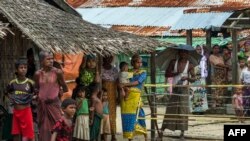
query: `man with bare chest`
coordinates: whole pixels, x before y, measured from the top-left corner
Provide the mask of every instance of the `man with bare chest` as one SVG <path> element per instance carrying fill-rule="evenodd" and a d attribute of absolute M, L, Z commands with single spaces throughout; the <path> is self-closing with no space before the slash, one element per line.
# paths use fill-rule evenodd
<path fill-rule="evenodd" d="M 43 51 L 42 50 L 39 54 L 41 65 L 41 69 L 36 72 L 35 75 L 35 87 L 38 91 L 38 119 L 39 137 L 39 141 L 49 141 L 51 138 L 51 133 L 52 127 L 56 122 L 57 120 L 61 118 L 62 114 L 61 110 L 60 109 L 60 102 L 59 95 L 61 87 L 64 93 L 68 91 L 68 89 L 64 79 L 62 70 L 53 67 L 53 60 L 54 62 L 53 54 L 49 52 Z"/>
<path fill-rule="evenodd" d="M 184 139 L 184 131 L 188 129 L 188 118 L 186 115 L 184 116 L 178 116 L 178 114 L 188 114 L 189 113 L 188 100 L 189 102 L 188 95 L 189 97 L 188 91 L 188 87 L 182 86 L 187 84 L 188 86 L 189 82 L 194 82 L 195 80 L 194 67 L 192 63 L 188 60 L 189 56 L 188 51 L 184 50 L 179 50 L 178 54 L 179 58 L 171 61 L 165 73 L 166 81 L 168 77 L 173 77 L 173 85 L 178 85 L 175 87 L 173 89 L 173 93 L 170 97 L 169 101 L 167 103 L 166 114 L 162 126 L 161 130 L 163 131 L 167 128 L 173 131 L 177 130 L 181 130 L 181 134 L 180 137 Z M 169 115 L 167 114 L 177 114 L 175 115 Z M 174 120 L 170 120 L 167 118 L 170 118 Z M 179 84 L 182 87 L 178 87 Z"/>

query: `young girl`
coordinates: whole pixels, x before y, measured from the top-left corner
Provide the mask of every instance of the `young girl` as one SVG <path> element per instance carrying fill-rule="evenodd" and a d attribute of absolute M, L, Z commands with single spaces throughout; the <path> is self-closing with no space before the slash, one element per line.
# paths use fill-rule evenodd
<path fill-rule="evenodd" d="M 109 129 L 111 129 L 110 125 L 109 112 L 109 107 L 108 98 L 107 91 L 104 87 L 102 90 L 103 91 L 102 96 L 103 112 L 103 117 L 101 125 L 101 137 L 103 141 L 107 141 L 107 135 L 110 134 L 111 130 Z"/>
<path fill-rule="evenodd" d="M 86 58 L 86 63 L 82 62 L 79 72 L 79 84 L 82 85 L 86 86 L 86 98 L 88 99 L 90 98 L 90 94 L 89 85 L 94 82 L 100 82 L 100 77 L 96 63 L 97 63 L 96 58 L 94 55 L 87 55 Z"/>
<path fill-rule="evenodd" d="M 243 116 L 244 118 L 243 105 L 242 93 L 242 89 L 241 87 L 237 87 L 234 95 L 233 96 L 232 103 L 235 110 L 235 113 L 239 121 L 239 122 L 244 123 L 244 121 Z"/>
<path fill-rule="evenodd" d="M 129 72 L 128 71 L 129 67 L 128 69 L 128 63 L 124 62 L 121 62 L 119 66 L 120 70 L 119 75 L 119 81 L 121 84 L 125 84 L 130 83 L 129 78 L 132 78 L 133 76 L 133 74 Z M 128 94 L 129 88 L 127 87 L 122 87 L 121 90 L 121 94 L 124 98 L 124 100 L 126 100 L 128 96 Z"/>
<path fill-rule="evenodd" d="M 76 118 L 74 130 L 73 137 L 77 140 L 75 141 L 85 140 L 89 140 L 89 114 L 88 101 L 85 97 L 85 87 L 83 86 L 79 86 L 74 90 L 74 94 L 72 95 L 76 95 L 76 106 L 77 104 L 76 110 L 77 108 L 76 114 Z"/>
<path fill-rule="evenodd" d="M 66 99 L 62 102 L 61 106 L 62 110 L 63 110 L 64 114 L 56 123 L 53 128 L 52 131 L 51 141 L 61 141 L 63 140 L 72 141 L 73 125 L 72 120 L 74 115 L 76 111 L 76 104 L 75 100 L 71 99 Z"/>

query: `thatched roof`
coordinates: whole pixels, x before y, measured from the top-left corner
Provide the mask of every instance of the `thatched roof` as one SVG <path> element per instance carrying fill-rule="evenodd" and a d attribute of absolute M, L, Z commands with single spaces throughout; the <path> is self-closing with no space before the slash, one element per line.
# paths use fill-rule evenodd
<path fill-rule="evenodd" d="M 3 24 L 0 20 L 0 38 L 4 38 L 7 34 L 8 31 L 10 31 L 8 27 L 8 24 L 4 23 Z"/>
<path fill-rule="evenodd" d="M 7 18 L 10 23 L 17 27 L 40 48 L 44 50 L 49 50 L 54 52 L 69 53 L 75 53 L 83 51 L 87 53 L 99 53 L 103 55 L 112 53 L 116 54 L 121 53 L 134 53 L 140 51 L 152 51 L 156 47 L 160 45 L 166 46 L 170 44 L 167 43 L 161 44 L 157 41 L 149 38 L 136 36 L 131 34 L 113 31 L 113 30 L 103 28 L 93 24 L 87 22 L 78 17 L 58 9 L 52 6 L 47 3 L 35 0 L 0 0 L 0 13 Z"/>

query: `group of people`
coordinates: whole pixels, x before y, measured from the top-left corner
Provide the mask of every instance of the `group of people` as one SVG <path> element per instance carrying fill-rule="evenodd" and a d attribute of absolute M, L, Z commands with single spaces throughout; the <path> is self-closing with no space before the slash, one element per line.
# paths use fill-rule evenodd
<path fill-rule="evenodd" d="M 97 64 L 97 58 L 93 55 L 87 55 L 84 59 L 79 69 L 79 75 L 76 80 L 77 84 L 73 91 L 72 97 L 61 101 L 60 98 L 63 93 L 68 91 L 64 78 L 62 70 L 53 66 L 54 60 L 52 53 L 45 51 L 41 51 L 38 56 L 42 67 L 34 73 L 34 79 L 26 78 L 28 66 L 26 59 L 22 58 L 17 61 L 15 65 L 16 69 L 16 78 L 10 81 L 6 90 L 6 97 L 8 97 L 13 108 L 12 128 L 11 132 L 14 136 L 14 140 L 34 141 L 34 122 L 38 124 L 39 141 L 69 140 L 98 140 L 99 136 L 103 141 L 107 141 L 107 135 L 111 134 L 111 140 L 116 141 L 116 109 L 118 100 L 121 107 L 122 128 L 124 138 L 132 140 L 135 135 L 142 134 L 147 138 L 146 124 L 144 118 L 145 114 L 142 108 L 141 96 L 143 89 L 143 84 L 147 76 L 146 71 L 141 69 L 142 63 L 142 58 L 137 54 L 132 56 L 131 61 L 131 70 L 127 62 L 121 62 L 119 66 L 119 70 L 112 65 L 113 60 L 113 56 L 105 56 L 100 70 Z M 207 53 L 202 46 L 197 46 L 195 51 L 202 56 L 199 61 L 199 65 L 195 67 L 189 58 L 189 51 L 185 50 L 179 50 L 177 59 L 171 60 L 165 74 L 166 80 L 171 77 L 174 85 L 181 85 L 181 87 L 174 87 L 173 92 L 170 96 L 161 130 L 161 134 L 166 129 L 181 131 L 180 137 L 184 139 L 184 131 L 188 129 L 188 117 L 187 115 L 190 111 L 194 113 L 204 112 L 208 109 L 207 92 L 205 87 L 189 87 L 188 84 L 205 84 L 208 73 L 208 64 L 211 64 L 212 84 L 229 84 L 232 80 L 232 69 L 231 52 L 228 47 L 224 48 L 221 54 L 219 45 L 213 45 L 212 55 Z M 219 107 L 225 105 L 223 96 L 230 96 L 240 122 L 244 122 L 243 115 L 249 115 L 250 101 L 250 86 L 250 58 L 246 64 L 244 58 L 239 58 L 239 83 L 246 85 L 243 89 L 241 87 L 235 89 L 235 94 L 230 95 L 225 92 L 225 88 L 216 87 L 212 92 L 212 107 Z M 37 101 L 37 117 L 32 114 L 33 109 L 31 105 L 32 101 Z"/>
<path fill-rule="evenodd" d="M 97 65 L 97 58 L 93 55 L 87 55 L 79 69 L 79 76 L 76 80 L 77 84 L 73 91 L 72 97 L 61 100 L 60 98 L 62 94 L 68 91 L 64 78 L 62 70 L 53 66 L 54 59 L 52 53 L 43 50 L 39 54 L 39 59 L 42 67 L 34 73 L 34 80 L 26 77 L 28 66 L 27 61 L 24 57 L 17 60 L 15 65 L 16 69 L 16 78 L 10 81 L 7 87 L 5 95 L 10 101 L 13 111 L 13 115 L 11 128 L 11 132 L 14 141 L 22 140 L 23 141 L 35 141 L 34 123 L 38 123 L 38 141 L 53 141 L 89 140 L 94 141 L 100 139 L 106 141 L 108 134 L 111 134 L 111 140 L 116 141 L 116 111 L 117 101 L 120 100 L 122 122 L 123 136 L 129 140 L 133 139 L 135 135 L 142 134 L 147 138 L 146 127 L 146 122 L 142 119 L 138 119 L 138 117 L 145 117 L 144 112 L 142 108 L 141 97 L 144 82 L 146 79 L 146 71 L 141 70 L 142 60 L 138 54 L 132 56 L 131 63 L 132 68 L 128 70 L 128 63 L 124 62 L 120 63 L 120 73 L 112 64 L 113 56 L 108 56 L 103 58 L 103 64 L 100 70 Z M 33 100 L 37 102 L 37 116 L 34 116 L 34 110 L 31 105 Z M 118 91 L 122 97 L 118 97 Z"/>
<path fill-rule="evenodd" d="M 168 82 L 169 78 L 172 78 L 172 84 L 178 86 L 173 87 L 172 94 L 170 94 L 167 104 L 166 111 L 161 129 L 160 135 L 162 136 L 165 129 L 168 129 L 173 131 L 177 130 L 181 130 L 180 138 L 184 138 L 184 133 L 188 128 L 188 116 L 189 112 L 203 114 L 208 108 L 209 105 L 213 108 L 224 107 L 226 103 L 233 104 L 234 110 L 235 108 L 235 113 L 239 120 L 239 122 L 244 122 L 244 116 L 249 116 L 250 100 L 250 87 L 248 86 L 250 83 L 250 59 L 246 59 L 248 53 L 243 52 L 244 58 L 239 56 L 239 60 L 238 64 L 239 68 L 238 72 L 239 84 L 245 85 L 245 87 L 237 87 L 233 90 L 228 88 L 228 91 L 226 91 L 225 87 L 216 87 L 212 89 L 211 98 L 211 103 L 208 102 L 207 91 L 206 87 L 198 86 L 200 85 L 206 85 L 208 74 L 209 69 L 211 69 L 212 80 L 212 84 L 217 85 L 232 84 L 232 61 L 230 45 L 228 45 L 222 48 L 218 45 L 214 45 L 212 48 L 212 53 L 210 54 L 207 49 L 203 46 L 197 45 L 195 48 L 197 53 L 201 55 L 201 57 L 197 66 L 194 66 L 190 60 L 189 51 L 181 48 L 178 52 L 178 58 L 171 61 L 167 68 L 165 72 L 165 82 Z M 244 44 L 245 51 L 249 50 L 250 46 L 250 42 L 249 41 Z M 198 85 L 194 87 L 188 86 L 189 84 L 194 85 Z M 211 64 L 211 68 L 207 67 Z"/>
<path fill-rule="evenodd" d="M 211 107 L 222 107 L 226 105 L 224 104 L 232 104 L 234 109 L 235 109 L 235 113 L 239 120 L 239 122 L 244 122 L 244 116 L 249 116 L 250 114 L 249 110 L 250 106 L 250 98 L 249 87 L 248 85 L 250 81 L 249 82 L 250 62 L 249 53 L 250 45 L 250 41 L 245 41 L 243 45 L 241 47 L 239 44 L 237 53 L 238 59 L 238 63 L 237 61 L 238 67 L 237 83 L 238 85 L 242 85 L 244 86 L 239 86 L 233 87 L 233 92 L 231 88 L 225 89 L 225 87 L 220 87 L 214 88 L 214 90 L 212 94 L 213 99 Z M 231 52 L 230 45 L 226 46 L 223 50 L 223 51 L 222 55 L 220 52 L 220 48 L 218 45 L 214 45 L 216 46 L 213 46 L 213 54 L 210 55 L 209 60 L 211 64 L 212 68 L 211 67 L 212 75 L 212 84 L 218 85 L 231 84 L 232 82 L 232 57 Z"/>

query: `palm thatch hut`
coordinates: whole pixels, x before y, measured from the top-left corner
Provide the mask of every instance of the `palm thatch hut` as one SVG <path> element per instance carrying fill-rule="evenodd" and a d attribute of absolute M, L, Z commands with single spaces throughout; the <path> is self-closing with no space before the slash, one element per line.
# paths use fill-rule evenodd
<path fill-rule="evenodd" d="M 0 93 L 3 94 L 3 89 L 9 81 L 10 79 L 14 77 L 14 62 L 16 58 L 26 55 L 26 51 L 31 47 L 35 52 L 41 49 L 59 53 L 77 53 L 81 52 L 88 53 L 97 53 L 103 55 L 125 53 L 134 53 L 140 51 L 146 52 L 155 50 L 153 48 L 162 45 L 169 45 L 166 43 L 160 43 L 155 40 L 126 33 L 118 32 L 100 27 L 84 21 L 73 12 L 67 13 L 67 8 L 63 8 L 59 9 L 45 1 L 49 0 L 0 0 L 0 21 L 3 23 L 9 23 L 8 28 L 12 31 L 7 33 L 4 39 L 0 39 L 0 88 L 1 86 Z M 60 6 L 60 0 L 50 0 L 59 6 Z"/>

